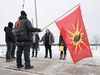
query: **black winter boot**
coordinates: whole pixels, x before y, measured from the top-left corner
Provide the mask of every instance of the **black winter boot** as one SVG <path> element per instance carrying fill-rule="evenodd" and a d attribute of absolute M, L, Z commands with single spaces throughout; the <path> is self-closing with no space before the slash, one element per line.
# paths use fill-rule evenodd
<path fill-rule="evenodd" d="M 32 66 L 28 66 L 26 67 L 25 65 L 25 69 L 32 69 L 34 67 Z"/>
<path fill-rule="evenodd" d="M 34 57 L 34 53 L 32 53 L 32 57 Z"/>
<path fill-rule="evenodd" d="M 37 51 L 35 56 L 36 58 L 37 56 Z"/>

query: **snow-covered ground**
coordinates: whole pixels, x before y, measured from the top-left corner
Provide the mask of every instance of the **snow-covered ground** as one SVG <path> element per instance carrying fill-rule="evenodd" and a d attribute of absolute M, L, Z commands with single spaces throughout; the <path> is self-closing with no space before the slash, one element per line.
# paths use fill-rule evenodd
<path fill-rule="evenodd" d="M 65 62 L 64 60 L 59 60 L 60 54 L 59 47 L 57 46 L 52 46 L 52 48 L 53 58 L 51 59 L 48 58 L 44 59 L 45 54 L 45 50 L 44 46 L 40 46 L 40 51 L 38 53 L 38 57 L 36 58 L 32 57 L 34 58 L 31 57 L 32 55 L 32 51 L 31 49 L 30 55 L 31 60 L 31 64 L 34 65 L 34 69 L 29 70 L 25 70 L 23 67 L 20 71 L 15 71 L 17 70 L 16 65 L 16 61 L 10 63 L 6 63 L 5 60 L 5 58 L 0 58 L 0 75 L 23 75 L 21 74 L 28 75 L 36 75 L 34 74 L 39 75 L 100 75 L 100 50 L 98 46 L 98 50 L 93 50 L 92 49 L 93 58 L 86 58 L 80 61 L 76 64 L 73 63 L 72 59 L 68 50 L 67 49 L 67 54 Z M 1 49 L 0 47 L 0 57 L 5 57 L 6 51 L 6 47 L 2 47 Z M 91 47 L 93 48 L 95 49 L 95 47 Z M 24 64 L 24 59 L 23 62 Z"/>

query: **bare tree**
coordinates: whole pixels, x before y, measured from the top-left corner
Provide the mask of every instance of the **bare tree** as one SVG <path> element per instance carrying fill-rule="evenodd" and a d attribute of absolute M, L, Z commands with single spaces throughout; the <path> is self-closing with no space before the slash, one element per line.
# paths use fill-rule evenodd
<path fill-rule="evenodd" d="M 94 44 L 98 44 L 100 43 L 100 38 L 96 35 L 95 35 L 92 41 Z M 96 46 L 96 51 L 97 49 L 97 45 Z"/>

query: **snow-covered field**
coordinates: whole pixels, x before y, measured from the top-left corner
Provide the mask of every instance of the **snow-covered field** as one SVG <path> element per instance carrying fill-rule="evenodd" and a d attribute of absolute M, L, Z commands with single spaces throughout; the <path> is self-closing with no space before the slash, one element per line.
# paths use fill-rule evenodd
<path fill-rule="evenodd" d="M 60 54 L 59 47 L 57 46 L 52 46 L 52 54 L 53 52 L 52 56 L 53 54 L 53 59 L 51 60 L 58 60 L 60 56 Z M 95 50 L 95 49 L 95 45 L 93 48 L 93 46 L 90 48 L 94 49 L 93 51 L 92 49 L 93 59 L 94 60 L 100 60 L 100 48 L 99 50 L 100 47 L 98 47 L 98 50 Z M 44 60 L 45 52 L 45 47 L 44 46 L 40 46 L 40 50 L 38 51 L 38 55 L 37 59 L 42 60 Z M 0 57 L 5 57 L 6 51 L 6 47 L 1 47 L 0 50 Z M 72 61 L 69 51 L 67 49 L 67 55 L 66 59 L 70 59 L 71 60 L 67 60 L 72 63 Z M 30 58 L 32 55 L 32 48 L 30 52 Z M 92 58 L 86 58 L 84 61 L 87 59 L 92 59 Z M 17 49 L 16 50 L 17 52 Z M 16 53 L 16 52 L 15 51 L 15 53 Z"/>
<path fill-rule="evenodd" d="M 91 45 L 91 49 L 93 56 L 94 57 L 95 57 L 99 58 L 100 56 L 100 48 L 99 46 L 97 51 L 95 48 L 95 45 L 94 47 L 92 46 Z M 60 54 L 59 47 L 57 46 L 52 46 L 52 52 L 54 55 L 52 56 L 58 56 Z M 5 47 L 7 46 L 3 46 L 1 47 L 0 48 L 0 56 L 5 56 L 7 48 Z M 38 53 L 39 51 L 38 56 L 45 55 L 45 47 L 44 46 L 40 46 L 39 50 Z M 67 49 L 67 54 L 69 57 L 70 54 L 68 50 Z M 31 56 L 32 50 L 31 48 L 30 54 Z M 17 52 L 17 47 L 16 50 Z"/>

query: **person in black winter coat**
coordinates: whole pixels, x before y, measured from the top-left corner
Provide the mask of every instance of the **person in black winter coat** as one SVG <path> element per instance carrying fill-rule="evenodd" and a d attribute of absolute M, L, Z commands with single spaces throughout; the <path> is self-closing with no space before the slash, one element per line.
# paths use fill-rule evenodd
<path fill-rule="evenodd" d="M 59 42 L 59 46 L 64 46 L 64 50 L 62 51 L 61 51 L 59 60 L 60 59 L 62 59 L 63 53 L 64 51 L 64 58 L 63 58 L 65 61 L 66 57 L 66 53 L 67 47 L 61 34 L 60 35 Z"/>
<path fill-rule="evenodd" d="M 46 32 L 40 41 L 41 43 L 43 40 L 43 43 L 45 47 L 45 57 L 43 58 L 47 58 L 48 56 L 48 51 L 49 49 L 50 58 L 51 60 L 52 56 L 52 50 L 51 47 L 53 42 L 54 44 L 55 39 L 54 41 L 54 36 L 53 35 L 48 28 L 47 30 L 46 28 Z"/>
<path fill-rule="evenodd" d="M 32 69 L 33 67 L 32 65 L 31 67 L 30 60 L 30 44 L 32 41 L 32 33 L 35 32 L 41 32 L 42 30 L 37 28 L 33 28 L 32 24 L 31 23 L 27 18 L 27 16 L 26 12 L 22 11 L 21 12 L 21 16 L 20 16 L 18 21 L 16 22 L 15 27 L 15 38 L 17 42 L 17 48 L 18 46 L 17 53 L 17 68 L 19 68 L 23 67 L 22 62 L 22 58 L 21 60 L 22 54 L 23 49 L 24 51 L 25 65 L 25 69 Z"/>
<path fill-rule="evenodd" d="M 12 50 L 13 44 L 14 42 L 15 44 L 15 39 L 13 34 L 12 31 L 13 23 L 11 22 L 9 22 L 8 25 L 9 26 L 4 28 L 5 34 L 5 38 L 7 47 L 6 58 L 6 62 L 12 62 L 11 57 L 10 55 Z"/>
<path fill-rule="evenodd" d="M 33 34 L 33 38 L 32 49 L 33 49 L 32 53 L 32 57 L 34 57 L 34 51 L 35 53 L 35 57 L 37 57 L 38 51 L 37 49 L 39 48 L 39 43 L 40 39 L 38 33 L 34 32 Z"/>

